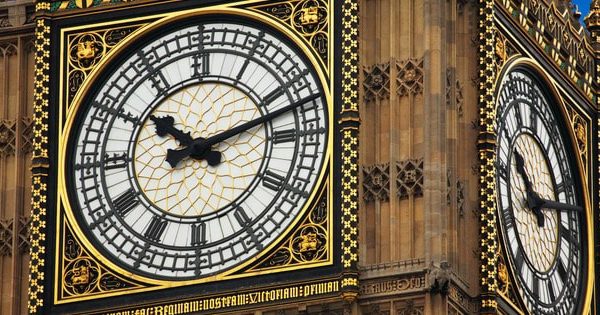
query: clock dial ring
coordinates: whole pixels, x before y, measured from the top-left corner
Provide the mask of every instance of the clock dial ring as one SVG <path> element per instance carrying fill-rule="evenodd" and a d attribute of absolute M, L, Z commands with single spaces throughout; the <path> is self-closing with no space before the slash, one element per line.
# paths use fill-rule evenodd
<path fill-rule="evenodd" d="M 538 153 L 537 160 L 547 165 L 551 173 L 549 180 L 559 202 L 576 205 L 582 204 L 581 197 L 577 195 L 577 188 L 573 177 L 577 172 L 571 167 L 566 150 L 569 138 L 563 136 L 558 126 L 557 116 L 550 107 L 550 98 L 537 78 L 524 68 L 516 67 L 505 74 L 499 88 L 497 106 L 498 117 L 497 148 L 497 181 L 499 218 L 501 237 L 519 294 L 528 309 L 541 314 L 552 314 L 558 312 L 576 312 L 582 305 L 576 300 L 584 286 L 586 260 L 585 237 L 586 233 L 585 214 L 568 211 L 555 212 L 558 216 L 558 241 L 550 262 L 544 263 L 548 270 L 539 270 L 541 265 L 530 259 L 536 259 L 535 255 L 529 255 L 522 245 L 526 240 L 515 232 L 514 215 L 515 201 L 510 198 L 511 184 L 506 182 L 512 180 L 523 183 L 525 177 L 531 178 L 537 176 L 537 171 L 531 171 L 532 166 L 525 165 L 525 175 L 521 175 L 516 169 L 514 156 L 515 142 L 520 135 L 527 134 L 543 149 Z M 537 230 L 543 229 L 537 220 L 531 220 L 530 225 Z M 542 214 L 554 210 L 542 209 Z M 544 252 L 541 246 L 539 253 Z M 537 189 L 534 184 L 533 192 Z M 534 121 L 530 117 L 537 117 Z"/>
<path fill-rule="evenodd" d="M 263 223 L 269 221 L 277 220 L 278 223 L 289 227 L 294 220 L 308 202 L 310 195 L 315 195 L 310 191 L 317 188 L 316 183 L 320 182 L 325 170 L 324 166 L 326 161 L 325 157 L 329 155 L 326 150 L 330 132 L 328 130 L 330 121 L 329 117 L 327 99 L 325 95 L 321 93 L 322 97 L 315 101 L 314 105 L 304 105 L 301 109 L 293 110 L 299 112 L 293 114 L 294 118 L 301 117 L 305 121 L 301 124 L 303 128 L 302 133 L 295 136 L 293 143 L 296 149 L 300 144 L 304 150 L 292 149 L 299 152 L 302 151 L 304 156 L 312 154 L 308 148 L 310 144 L 309 138 L 316 134 L 319 148 L 316 152 L 315 150 L 311 152 L 319 156 L 311 159 L 304 157 L 308 162 L 302 162 L 308 166 L 314 165 L 311 177 L 310 183 L 303 186 L 306 191 L 306 196 L 302 197 L 304 201 L 300 202 L 291 209 L 282 210 L 287 212 L 290 217 L 286 219 L 274 218 L 277 214 L 272 212 L 267 216 L 263 215 L 260 219 Z M 291 167 L 287 173 L 283 182 L 289 181 L 290 184 L 301 183 L 294 177 L 298 177 L 299 172 L 298 168 Z M 311 133 L 308 127 L 308 120 L 318 118 L 323 129 L 323 132 Z M 286 187 L 282 188 L 278 187 L 272 200 L 278 199 L 282 199 L 276 196 L 284 195 L 287 197 L 292 195 L 293 190 Z M 282 126 L 276 126 L 271 122 L 266 124 L 274 129 L 273 134 L 282 130 Z M 246 232 L 245 240 L 254 242 L 252 246 L 257 247 L 256 242 L 249 239 L 250 235 Z M 177 275 L 177 279 L 190 279 L 198 276 L 188 276 L 188 277 Z M 249 218 L 250 225 L 254 222 L 258 222 L 260 218 Z M 271 150 L 281 150 L 281 146 L 276 145 L 271 147 Z M 162 277 L 145 273 L 144 276 L 150 276 L 158 279 Z M 278 237 L 279 232 L 277 232 L 278 235 L 271 236 L 269 243 Z M 314 77 L 310 80 L 317 80 L 313 73 L 308 74 Z M 226 262 L 232 259 L 231 257 L 222 261 Z M 320 85 L 315 86 L 322 91 Z M 126 264 L 124 269 L 130 269 Z M 314 113 L 307 113 L 310 109 Z M 224 270 L 232 269 L 229 266 L 228 269 L 221 269 Z M 216 274 L 215 271 L 209 274 Z M 273 138 L 269 141 L 275 141 Z M 122 266 L 118 261 L 116 263 Z M 307 109 L 306 113 L 303 109 Z M 319 163 L 315 163 L 318 159 Z M 178 269 L 186 269 L 184 267 Z M 299 164 L 296 166 L 303 166 Z"/>

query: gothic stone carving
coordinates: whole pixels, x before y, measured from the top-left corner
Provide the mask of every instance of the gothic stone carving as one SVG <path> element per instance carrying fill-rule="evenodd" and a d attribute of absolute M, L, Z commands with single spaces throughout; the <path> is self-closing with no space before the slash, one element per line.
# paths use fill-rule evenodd
<path fill-rule="evenodd" d="M 30 241 L 30 233 L 31 217 L 19 216 L 19 225 L 17 237 L 18 237 L 18 246 L 19 250 L 23 255 L 29 251 Z"/>
<path fill-rule="evenodd" d="M 424 306 L 419 306 L 415 305 L 414 301 L 410 300 L 409 299 L 398 311 L 398 315 L 423 315 L 424 313 Z"/>
<path fill-rule="evenodd" d="M 7 256 L 11 255 L 12 251 L 13 224 L 13 219 L 0 219 L 0 256 Z"/>
<path fill-rule="evenodd" d="M 364 93 L 364 98 L 366 102 L 370 102 L 376 100 L 380 100 L 384 99 L 389 98 L 390 92 L 390 62 L 380 64 L 376 64 L 372 66 L 367 66 L 363 67 L 363 71 L 364 79 L 363 83 Z"/>
<path fill-rule="evenodd" d="M 415 59 L 411 58 L 409 59 L 396 62 L 397 74 L 397 92 L 399 96 L 416 95 L 422 93 L 423 89 L 423 58 Z"/>
<path fill-rule="evenodd" d="M 397 194 L 400 199 L 405 199 L 412 195 L 416 197 L 423 195 L 423 158 L 418 159 L 410 159 L 398 162 L 396 166 L 397 174 L 396 182 L 398 187 Z"/>
<path fill-rule="evenodd" d="M 447 296 L 450 282 L 450 278 L 449 267 L 448 263 L 442 262 L 439 267 L 432 264 L 428 270 L 427 279 L 428 288 L 432 294 L 438 293 Z"/>
<path fill-rule="evenodd" d="M 363 197 L 366 202 L 377 201 L 385 201 L 389 200 L 389 163 L 384 164 L 376 164 L 363 167 Z"/>
<path fill-rule="evenodd" d="M 15 139 L 16 125 L 14 121 L 8 120 L 0 121 L 0 156 L 7 156 L 11 155 L 15 153 Z"/>
<path fill-rule="evenodd" d="M 21 120 L 21 152 L 24 153 L 28 153 L 32 152 L 33 148 L 33 119 L 28 117 L 23 117 Z"/>

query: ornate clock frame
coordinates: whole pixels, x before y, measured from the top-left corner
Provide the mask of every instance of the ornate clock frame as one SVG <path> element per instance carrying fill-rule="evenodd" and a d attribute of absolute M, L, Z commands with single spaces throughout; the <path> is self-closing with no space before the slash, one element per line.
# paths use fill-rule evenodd
<path fill-rule="evenodd" d="M 479 74 L 480 90 L 480 133 L 478 142 L 480 167 L 481 281 L 481 314 L 513 313 L 524 314 L 528 313 L 519 298 L 508 270 L 508 260 L 502 248 L 499 232 L 496 198 L 497 191 L 496 184 L 496 103 L 498 86 L 503 74 L 516 65 L 524 65 L 542 78 L 559 101 L 557 110 L 568 128 L 567 132 L 572 144 L 571 151 L 579 172 L 582 186 L 588 227 L 587 234 L 582 236 L 587 239 L 589 272 L 582 299 L 582 314 L 595 314 L 597 310 L 594 304 L 597 299 L 594 271 L 598 266 L 596 255 L 598 212 L 598 177 L 597 148 L 592 144 L 597 143 L 597 101 L 598 81 L 593 78 L 596 68 L 593 49 L 581 26 L 575 26 L 569 20 L 569 15 L 547 1 L 524 0 L 519 3 L 508 0 L 482 0 L 480 15 L 480 70 Z"/>
<path fill-rule="evenodd" d="M 358 291 L 357 255 L 358 177 L 358 109 L 356 92 L 358 83 L 357 8 L 356 0 L 335 1 L 331 0 L 251 1 L 207 1 L 194 7 L 190 3 L 149 1 L 131 2 L 66 0 L 37 2 L 35 73 L 36 77 L 34 113 L 33 198 L 31 259 L 30 266 L 29 311 L 33 314 L 61 313 L 67 310 L 91 313 L 127 311 L 134 313 L 164 310 L 219 312 L 263 307 L 284 302 L 305 302 L 316 298 L 329 301 L 354 301 Z M 56 167 L 64 151 L 62 136 L 65 119 L 94 76 L 101 71 L 105 62 L 118 54 L 120 48 L 150 25 L 184 15 L 204 14 L 209 12 L 246 16 L 269 25 L 293 40 L 313 61 L 313 66 L 327 83 L 327 94 L 331 96 L 332 155 L 329 161 L 329 174 L 311 208 L 259 260 L 225 276 L 171 283 L 143 279 L 116 267 L 96 252 L 77 227 L 77 223 L 66 206 Z M 319 225 L 326 233 L 325 244 L 320 244 L 325 254 L 314 260 L 294 256 L 292 247 L 301 243 L 291 241 L 302 236 L 302 229 L 310 225 Z M 287 253 L 286 259 L 277 253 Z"/>

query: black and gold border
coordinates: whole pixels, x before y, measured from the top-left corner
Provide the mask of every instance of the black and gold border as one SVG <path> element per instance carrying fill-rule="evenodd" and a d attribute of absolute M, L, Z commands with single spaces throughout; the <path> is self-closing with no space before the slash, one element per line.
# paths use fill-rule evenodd
<path fill-rule="evenodd" d="M 88 297 L 70 294 L 68 299 L 57 298 L 56 292 L 63 288 L 47 280 L 52 278 L 57 279 L 60 264 L 72 264 L 81 258 L 95 259 L 94 254 L 86 252 L 73 259 L 55 259 L 54 251 L 64 247 L 65 234 L 48 234 L 47 225 L 54 231 L 69 232 L 67 217 L 55 212 L 60 210 L 60 203 L 54 194 L 56 175 L 50 165 L 56 162 L 56 143 L 49 139 L 49 134 L 60 134 L 71 103 L 76 104 L 81 91 L 75 91 L 69 98 L 62 94 L 66 87 L 66 49 L 68 43 L 75 45 L 78 37 L 105 31 L 118 28 L 124 23 L 137 26 L 127 34 L 137 34 L 154 21 L 173 15 L 168 9 L 161 12 L 160 7 L 187 7 L 176 1 L 136 1 L 130 5 L 125 3 L 130 1 L 105 1 L 69 0 L 65 1 L 39 1 L 36 5 L 38 16 L 36 51 L 35 140 L 33 188 L 34 202 L 32 233 L 30 296 L 30 313 L 35 314 L 47 312 L 70 305 L 68 301 L 88 301 L 92 306 L 97 298 L 123 295 L 126 291 L 137 292 L 155 291 L 159 288 L 151 284 L 147 286 L 137 281 L 131 288 L 108 295 L 98 291 Z M 338 270 L 333 277 L 323 274 L 306 283 L 307 288 L 315 292 L 309 296 L 303 293 L 286 300 L 328 299 L 343 298 L 350 302 L 354 301 L 358 294 L 358 134 L 359 130 L 358 97 L 358 0 L 288 0 L 279 2 L 299 8 L 306 3 L 316 3 L 326 9 L 326 22 L 315 32 L 299 32 L 289 20 L 279 20 L 277 29 L 296 38 L 300 38 L 310 51 L 311 61 L 321 72 L 321 80 L 326 83 L 336 105 L 331 108 L 335 112 L 329 121 L 333 129 L 330 140 L 335 149 L 329 163 L 329 175 L 322 180 L 330 182 L 326 200 L 330 209 L 327 221 L 329 232 L 328 259 L 310 267 L 330 266 L 328 270 Z M 157 7 L 157 14 L 136 18 L 133 22 L 126 18 L 75 27 L 77 23 L 87 23 L 87 17 L 100 12 L 119 12 L 120 16 L 125 17 L 127 8 L 134 10 L 140 6 L 146 8 Z M 267 13 L 255 7 L 275 2 L 259 0 L 246 0 L 225 4 L 215 4 L 216 7 L 251 11 L 265 19 L 276 20 Z M 94 70 L 110 52 L 108 48 L 93 67 L 85 69 L 84 81 L 94 76 Z M 317 43 L 315 33 L 327 33 L 327 53 L 319 50 L 325 42 Z M 55 76 L 51 73 L 50 58 L 60 64 L 60 70 L 52 66 Z M 262 294 L 271 294 L 272 289 L 256 287 L 257 292 L 263 290 Z M 69 237 L 76 240 L 78 234 L 74 230 Z M 71 17 L 79 22 L 72 24 L 66 23 Z M 48 106 L 54 100 L 60 102 L 59 106 Z M 268 275 L 261 271 L 252 275 L 263 276 Z M 59 57 L 55 52 L 59 46 L 62 50 Z M 85 86 L 85 82 L 79 82 L 78 89 Z M 52 91 L 52 87 L 61 85 L 60 89 Z M 261 305 L 275 302 L 267 299 Z M 283 268 L 289 272 L 298 268 Z M 273 289 L 286 287 L 282 284 Z M 230 279 L 239 279 L 238 274 Z M 146 293 L 158 297 L 157 293 Z M 173 289 L 173 285 L 163 287 Z"/>
<path fill-rule="evenodd" d="M 359 128 L 360 124 L 358 102 L 358 68 L 359 64 L 358 55 L 358 23 L 359 9 L 357 0 L 344 0 L 342 6 L 341 29 L 341 42 L 342 56 L 341 74 L 342 88 L 341 94 L 342 100 L 340 117 L 341 147 L 341 193 L 342 199 L 341 203 L 342 215 L 342 263 L 344 270 L 342 282 L 343 297 L 349 302 L 354 301 L 358 294 L 358 205 L 358 176 Z"/>
<path fill-rule="evenodd" d="M 479 93 L 479 124 L 480 130 L 478 139 L 480 191 L 479 190 L 480 207 L 481 267 L 480 271 L 481 299 L 481 314 L 496 314 L 498 305 L 495 296 L 498 287 L 497 280 L 497 250 L 498 246 L 496 220 L 496 196 L 495 177 L 496 173 L 495 160 L 496 142 L 495 119 L 496 115 L 494 91 L 497 74 L 495 63 L 495 54 L 496 46 L 494 14 L 494 0 L 480 0 L 480 27 L 479 36 L 480 44 L 479 49 L 480 53 L 479 62 L 480 69 L 479 76 L 480 80 Z"/>
<path fill-rule="evenodd" d="M 49 116 L 50 76 L 50 34 L 51 30 L 49 20 L 44 18 L 38 18 L 36 22 L 35 35 L 35 71 L 34 104 L 33 108 L 34 114 L 33 147 L 32 162 L 32 208 L 30 234 L 31 247 L 30 245 L 29 302 L 28 308 L 30 314 L 38 314 L 44 305 L 44 292 L 46 277 L 45 273 L 46 263 L 46 245 L 48 197 L 49 153 Z M 38 12 L 44 9 L 44 2 L 39 2 L 36 8 Z"/>

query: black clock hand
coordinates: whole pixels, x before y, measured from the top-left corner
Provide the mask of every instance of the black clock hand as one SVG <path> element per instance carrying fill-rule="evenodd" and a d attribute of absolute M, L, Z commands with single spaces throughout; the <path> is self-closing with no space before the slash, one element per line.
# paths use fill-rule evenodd
<path fill-rule="evenodd" d="M 580 212 L 583 211 L 583 208 L 579 206 L 563 203 L 551 200 L 544 199 L 536 193 L 532 191 L 532 193 L 528 195 L 528 200 L 527 200 L 529 208 L 548 209 L 552 209 L 564 211 L 576 211 Z"/>
<path fill-rule="evenodd" d="M 526 172 L 525 167 L 525 163 L 523 158 L 516 149 L 514 152 L 516 163 L 517 172 L 522 176 L 525 186 L 527 197 L 526 201 L 529 209 L 533 212 L 537 219 L 539 227 L 544 227 L 544 216 L 541 210 L 541 207 L 538 206 L 539 202 L 535 202 L 541 199 L 535 191 L 533 191 L 532 184 Z"/>
<path fill-rule="evenodd" d="M 201 138 L 194 139 L 192 144 L 186 148 L 178 150 L 173 150 L 169 149 L 167 153 L 167 160 L 173 168 L 182 160 L 187 157 L 190 156 L 197 159 L 205 158 L 210 165 L 216 165 L 220 163 L 220 153 L 216 154 L 209 149 L 214 145 L 245 131 L 269 121 L 285 113 L 320 97 L 318 93 L 302 99 L 299 101 L 286 106 L 253 120 L 228 130 L 205 139 Z"/>
<path fill-rule="evenodd" d="M 190 132 L 186 133 L 174 127 L 174 118 L 168 115 L 164 117 L 159 118 L 151 114 L 150 119 L 156 124 L 156 132 L 159 137 L 164 137 L 168 134 L 174 137 L 181 145 L 188 146 L 193 142 L 193 138 L 191 137 Z"/>
<path fill-rule="evenodd" d="M 523 179 L 525 186 L 527 192 L 528 192 L 532 189 L 532 185 L 526 172 L 525 167 L 524 159 L 523 158 L 518 151 L 515 150 L 514 152 L 516 163 L 517 172 L 520 174 Z"/>

